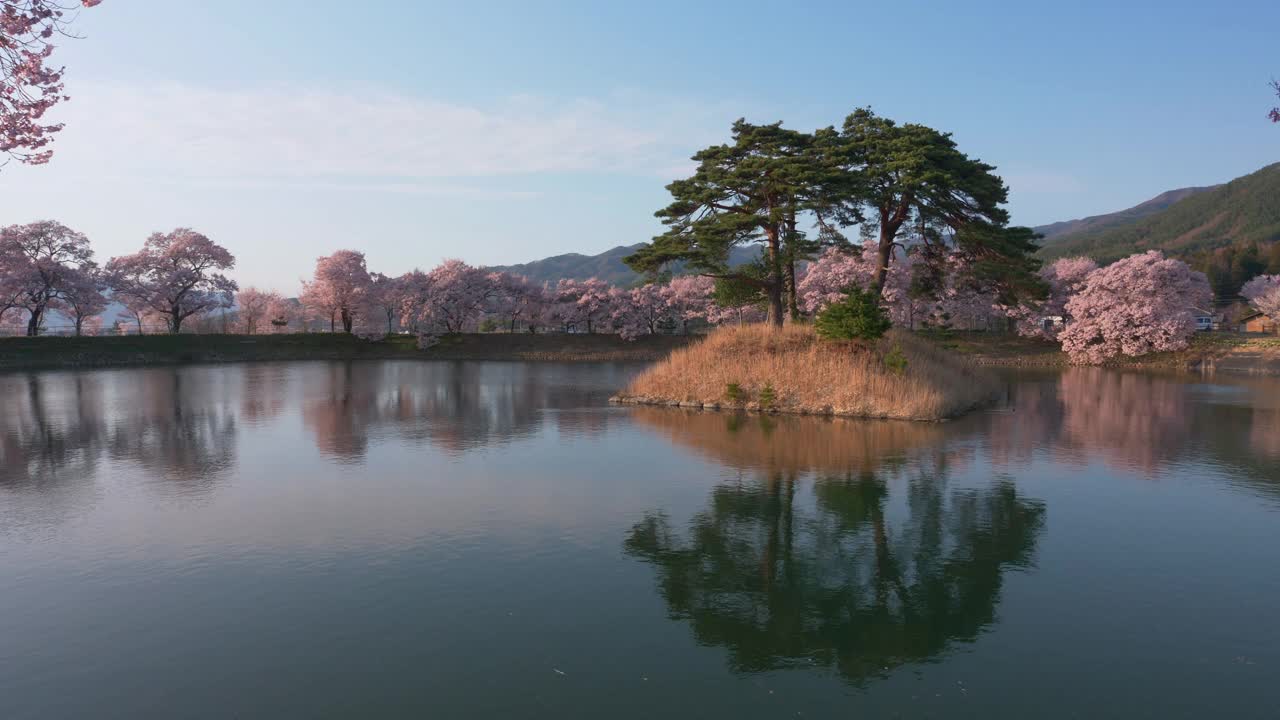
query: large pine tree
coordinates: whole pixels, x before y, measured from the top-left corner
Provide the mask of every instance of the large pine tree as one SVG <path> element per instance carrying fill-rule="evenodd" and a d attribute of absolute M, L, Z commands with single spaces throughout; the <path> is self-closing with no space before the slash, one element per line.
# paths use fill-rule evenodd
<path fill-rule="evenodd" d="M 794 292 L 794 264 L 805 250 L 797 219 L 823 165 L 817 159 L 811 135 L 782 128 L 780 123 L 759 126 L 739 119 L 732 127 L 733 143 L 706 148 L 692 158 L 699 163 L 692 177 L 668 184 L 674 202 L 656 214 L 669 229 L 624 261 L 639 272 L 655 273 L 671 262 L 683 261 L 696 272 L 759 289 L 767 299 L 769 321 L 781 325 L 786 311 L 784 300 L 788 287 Z M 734 246 L 764 242 L 763 272 L 728 268 L 729 252 Z"/>
<path fill-rule="evenodd" d="M 891 263 L 907 251 L 919 253 L 924 274 L 938 276 L 960 266 L 974 284 L 997 292 L 1003 301 L 1041 294 L 1033 233 L 1027 228 L 1008 227 L 1007 188 L 992 166 L 960 153 L 950 135 L 918 124 L 900 125 L 863 108 L 848 116 L 841 130 L 826 128 L 810 134 L 783 128 L 780 123 L 759 126 L 739 119 L 732 127 L 732 143 L 707 148 L 693 156 L 698 165 L 692 177 L 668 184 L 674 202 L 656 214 L 669 229 L 624 261 L 635 270 L 655 275 L 674 262 L 682 262 L 692 270 L 760 293 L 767 301 L 769 321 L 780 326 L 787 315 L 798 317 L 795 299 L 797 265 L 827 244 L 846 244 L 843 229 L 861 224 L 863 241 L 874 245 L 879 261 L 872 285 L 881 289 Z M 765 248 L 760 265 L 729 268 L 727 261 L 732 247 L 761 242 Z"/>

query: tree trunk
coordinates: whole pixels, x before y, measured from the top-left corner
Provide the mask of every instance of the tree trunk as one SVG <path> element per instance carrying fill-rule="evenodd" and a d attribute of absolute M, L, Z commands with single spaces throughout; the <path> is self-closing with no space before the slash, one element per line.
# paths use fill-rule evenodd
<path fill-rule="evenodd" d="M 341 318 L 344 332 L 349 334 L 352 332 L 353 322 L 353 317 L 348 308 L 343 308 L 341 311 Z"/>
<path fill-rule="evenodd" d="M 796 267 L 798 236 L 796 232 L 796 223 L 794 206 L 789 210 L 787 219 L 786 258 L 785 264 L 787 303 L 788 313 L 791 321 L 795 322 L 800 320 L 797 298 Z"/>
<path fill-rule="evenodd" d="M 885 285 L 888 269 L 892 256 L 893 242 L 897 231 L 882 223 L 877 251 L 877 265 L 872 290 L 877 297 L 881 294 Z"/>
<path fill-rule="evenodd" d="M 788 313 L 792 322 L 796 322 L 800 320 L 800 313 L 797 300 L 797 289 L 795 261 L 794 257 L 790 257 L 786 265 L 786 282 Z"/>
<path fill-rule="evenodd" d="M 781 273 L 781 262 L 778 230 L 776 226 L 766 228 L 768 270 L 766 291 L 768 296 L 768 311 L 767 322 L 776 327 L 781 327 L 784 322 L 784 312 L 783 293 Z"/>
<path fill-rule="evenodd" d="M 79 338 L 82 334 L 82 329 L 83 317 L 76 316 L 74 323 L 74 335 Z"/>
<path fill-rule="evenodd" d="M 32 337 L 38 336 L 42 317 L 42 310 L 38 307 L 32 310 L 27 327 L 27 336 Z"/>

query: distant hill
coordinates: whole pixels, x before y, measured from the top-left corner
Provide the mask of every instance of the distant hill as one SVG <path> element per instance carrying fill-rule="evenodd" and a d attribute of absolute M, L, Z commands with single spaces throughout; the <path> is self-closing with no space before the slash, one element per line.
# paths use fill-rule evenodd
<path fill-rule="evenodd" d="M 1039 227 L 1046 236 L 1041 254 L 1048 258 L 1087 254 L 1100 262 L 1110 262 L 1135 252 L 1157 249 L 1176 256 L 1185 257 L 1229 247 L 1241 247 L 1256 243 L 1264 246 L 1280 240 L 1280 162 L 1225 184 L 1206 188 L 1186 188 L 1165 193 L 1143 204 L 1115 214 Z"/>
<path fill-rule="evenodd" d="M 636 244 L 628 246 L 618 246 L 597 255 L 585 255 L 577 253 L 564 254 L 521 264 L 502 266 L 493 266 L 488 269 L 524 276 L 537 283 L 554 283 L 562 279 L 584 280 L 593 277 L 599 278 L 619 287 L 627 287 L 640 281 L 641 276 L 625 265 L 622 259 L 632 254 L 645 244 Z M 755 246 L 735 248 L 730 256 L 730 265 L 736 266 L 753 260 L 759 255 L 759 248 Z"/>
<path fill-rule="evenodd" d="M 1044 236 L 1042 244 L 1046 246 L 1052 245 L 1059 239 L 1069 235 L 1098 232 L 1131 223 L 1166 209 L 1175 203 L 1193 195 L 1220 187 L 1216 186 L 1192 187 L 1170 190 L 1131 208 L 1112 213 L 1053 223 L 1033 228 L 1036 232 Z"/>

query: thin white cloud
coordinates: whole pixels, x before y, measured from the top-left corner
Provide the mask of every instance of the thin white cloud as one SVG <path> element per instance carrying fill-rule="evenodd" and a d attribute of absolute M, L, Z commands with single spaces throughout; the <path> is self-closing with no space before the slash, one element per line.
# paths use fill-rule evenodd
<path fill-rule="evenodd" d="M 398 192 L 446 192 L 442 179 L 510 177 L 541 173 L 618 173 L 660 176 L 681 165 L 707 139 L 723 135 L 730 118 L 710 109 L 622 96 L 601 100 L 552 101 L 533 97 L 515 97 L 488 107 L 379 93 L 344 93 L 313 90 L 222 90 L 170 84 L 153 86 L 109 85 L 84 88 L 60 109 L 67 128 L 58 139 L 54 166 L 67 176 L 92 177 L 119 176 L 182 181 L 217 179 L 248 182 L 367 181 Z"/>

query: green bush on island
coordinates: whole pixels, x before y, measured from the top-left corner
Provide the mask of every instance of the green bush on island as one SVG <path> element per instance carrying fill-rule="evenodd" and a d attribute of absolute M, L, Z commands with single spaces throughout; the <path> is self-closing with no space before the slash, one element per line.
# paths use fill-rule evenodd
<path fill-rule="evenodd" d="M 835 340 L 875 340 L 883 336 L 891 328 L 891 323 L 885 311 L 871 292 L 859 289 L 852 289 L 844 300 L 827 306 L 815 319 L 815 329 L 821 338 Z"/>

